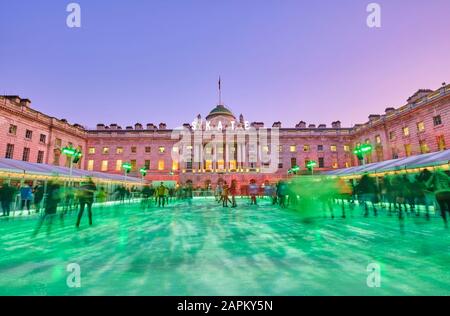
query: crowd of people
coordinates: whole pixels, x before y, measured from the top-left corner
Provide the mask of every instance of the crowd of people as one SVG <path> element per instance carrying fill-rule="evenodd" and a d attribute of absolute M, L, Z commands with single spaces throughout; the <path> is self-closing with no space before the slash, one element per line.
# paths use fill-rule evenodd
<path fill-rule="evenodd" d="M 201 196 L 213 195 L 216 202 L 225 207 L 237 208 L 237 197 L 247 198 L 248 205 L 257 205 L 262 199 L 281 208 L 295 209 L 305 214 L 317 216 L 318 211 L 327 212 L 334 218 L 334 208 L 339 207 L 345 219 L 348 211 L 353 212 L 356 205 L 360 205 L 366 218 L 372 212 L 376 217 L 382 208 L 389 215 L 397 214 L 400 219 L 407 215 L 424 216 L 429 219 L 431 210 L 438 211 L 447 226 L 450 209 L 450 177 L 448 172 L 438 171 L 432 172 L 426 169 L 419 173 L 399 174 L 376 177 L 365 174 L 358 178 L 342 178 L 322 176 L 301 176 L 273 183 L 266 181 L 260 186 L 253 179 L 246 185 L 239 185 L 235 179 L 229 184 L 225 181 L 220 181 L 212 191 L 211 184 L 202 190 L 194 189 L 192 182 L 178 185 L 170 185 L 163 182 L 137 187 L 118 186 L 113 192 L 107 192 L 104 187 L 96 185 L 91 178 L 80 184 L 74 185 L 64 185 L 56 179 L 48 182 L 46 186 L 39 183 L 33 187 L 31 183 L 26 183 L 16 186 L 4 182 L 0 187 L 0 199 L 3 216 L 8 218 L 11 214 L 13 204 L 16 211 L 14 216 L 20 216 L 26 213 L 31 214 L 32 210 L 41 215 L 35 234 L 39 231 L 44 222 L 49 222 L 48 230 L 57 212 L 63 218 L 67 212 L 78 211 L 75 227 L 79 228 L 85 210 L 87 212 L 89 226 L 93 224 L 92 207 L 95 201 L 101 205 L 106 201 L 115 200 L 122 203 L 134 197 L 139 197 L 143 209 L 154 207 L 164 208 L 174 200 L 185 201 L 191 206 L 194 195 Z"/>

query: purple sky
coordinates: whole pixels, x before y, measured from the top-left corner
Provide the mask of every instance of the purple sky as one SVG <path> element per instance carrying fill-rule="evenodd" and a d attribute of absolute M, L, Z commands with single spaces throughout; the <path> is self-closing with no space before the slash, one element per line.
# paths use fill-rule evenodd
<path fill-rule="evenodd" d="M 15 94 L 32 99 L 33 107 L 45 113 L 90 127 L 98 123 L 126 125 L 166 122 L 170 128 L 192 121 L 199 112 L 203 117 L 217 104 L 217 79 L 221 74 L 223 87 L 223 101 L 238 115 L 242 112 L 246 119 L 271 124 L 279 119 L 285 127 L 291 127 L 301 120 L 311 123 L 330 123 L 338 118 L 346 125 L 365 122 L 369 114 L 383 113 L 386 107 L 404 105 L 407 98 L 419 88 L 437 89 L 444 81 L 450 82 L 450 0 L 378 0 L 382 7 L 382 29 L 371 29 L 366 26 L 366 5 L 373 1 L 351 0 L 225 0 L 179 0 L 137 1 L 78 0 L 82 10 L 82 29 L 71 29 L 66 26 L 66 5 L 72 1 L 54 0 L 29 1 L 21 0 L 0 0 L 0 94 Z"/>

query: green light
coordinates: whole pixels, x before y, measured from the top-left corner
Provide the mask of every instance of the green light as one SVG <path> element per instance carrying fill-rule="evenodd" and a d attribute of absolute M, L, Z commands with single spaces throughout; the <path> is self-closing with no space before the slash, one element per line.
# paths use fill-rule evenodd
<path fill-rule="evenodd" d="M 132 167 L 133 166 L 129 163 L 123 163 L 122 166 L 123 169 L 128 173 L 131 171 Z"/>
<path fill-rule="evenodd" d="M 308 161 L 308 163 L 306 165 L 307 168 L 310 169 L 314 168 L 317 164 L 316 162 L 311 160 L 312 161 Z"/>
<path fill-rule="evenodd" d="M 145 177 L 147 174 L 148 169 L 145 167 L 141 168 L 140 171 L 141 175 Z"/>
<path fill-rule="evenodd" d="M 77 152 L 78 151 L 71 147 L 65 147 L 62 149 L 62 153 L 68 156 L 74 156 Z"/>
<path fill-rule="evenodd" d="M 359 145 L 354 149 L 353 153 L 357 156 L 359 160 L 363 160 L 364 159 L 364 155 L 370 154 L 371 153 L 373 149 L 372 145 L 366 143 L 366 144 Z"/>

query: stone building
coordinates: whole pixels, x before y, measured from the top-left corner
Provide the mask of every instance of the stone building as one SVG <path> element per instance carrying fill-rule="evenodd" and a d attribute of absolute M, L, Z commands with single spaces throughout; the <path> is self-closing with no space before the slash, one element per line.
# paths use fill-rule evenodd
<path fill-rule="evenodd" d="M 303 171 L 308 160 L 316 161 L 318 171 L 355 166 L 358 162 L 352 153 L 355 146 L 362 143 L 371 143 L 374 149 L 366 161 L 375 162 L 446 149 L 450 138 L 450 85 L 443 84 L 438 90 L 419 90 L 400 107 L 388 107 L 384 114 L 371 114 L 367 123 L 342 128 L 340 120 L 330 124 L 311 124 L 301 121 L 294 127 L 285 127 L 279 121 L 266 128 L 262 122 L 247 122 L 241 114 L 238 118 L 223 104 L 218 105 L 203 119 L 199 114 L 194 122 L 182 124 L 183 129 L 168 129 L 166 124 L 140 123 L 123 128 L 116 124 L 98 124 L 96 130 L 87 130 L 77 124 L 70 124 L 65 120 L 53 118 L 32 109 L 29 100 L 14 96 L 0 97 L 0 156 L 14 159 L 58 165 L 68 165 L 67 159 L 61 155 L 61 149 L 65 146 L 77 147 L 85 153 L 78 167 L 90 170 L 122 174 L 122 164 L 127 161 L 133 165 L 132 175 L 139 175 L 139 169 L 144 166 L 149 169 L 146 179 L 151 181 L 170 180 L 179 182 L 192 181 L 197 185 L 213 184 L 222 179 L 228 181 L 234 179 L 246 184 L 251 178 L 261 183 L 266 180 L 273 181 L 285 177 L 290 167 L 299 166 Z M 194 140 L 198 133 L 202 135 L 200 142 L 180 143 L 180 136 L 182 132 L 189 134 L 190 139 Z M 262 157 L 271 157 L 270 163 Z M 211 140 L 205 141 L 205 135 Z"/>

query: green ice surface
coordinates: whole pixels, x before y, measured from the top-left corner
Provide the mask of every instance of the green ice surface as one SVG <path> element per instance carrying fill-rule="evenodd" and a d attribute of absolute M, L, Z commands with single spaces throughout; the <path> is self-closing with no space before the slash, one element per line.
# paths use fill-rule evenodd
<path fill-rule="evenodd" d="M 85 216 L 79 231 L 74 228 L 76 213 L 68 214 L 63 222 L 56 219 L 49 234 L 45 224 L 36 238 L 31 236 L 39 218 L 19 218 L 0 221 L 0 295 L 450 295 L 450 232 L 445 229 L 441 219 L 435 216 L 429 221 L 411 216 L 400 222 L 395 216 L 390 217 L 383 211 L 379 217 L 363 218 L 361 209 L 354 209 L 354 217 L 330 219 L 322 217 L 322 211 L 314 220 L 302 218 L 301 212 L 274 207 L 267 201 L 251 207 L 246 200 L 238 200 L 240 207 L 224 209 L 211 199 L 195 199 L 191 208 L 185 202 L 175 202 L 164 209 L 152 208 L 143 212 L 138 205 L 120 205 L 94 209 L 94 227 L 89 227 Z M 67 285 L 67 265 L 75 262 L 81 267 L 81 288 L 72 288 Z M 367 266 L 373 262 L 381 266 L 381 288 L 367 287 Z"/>

